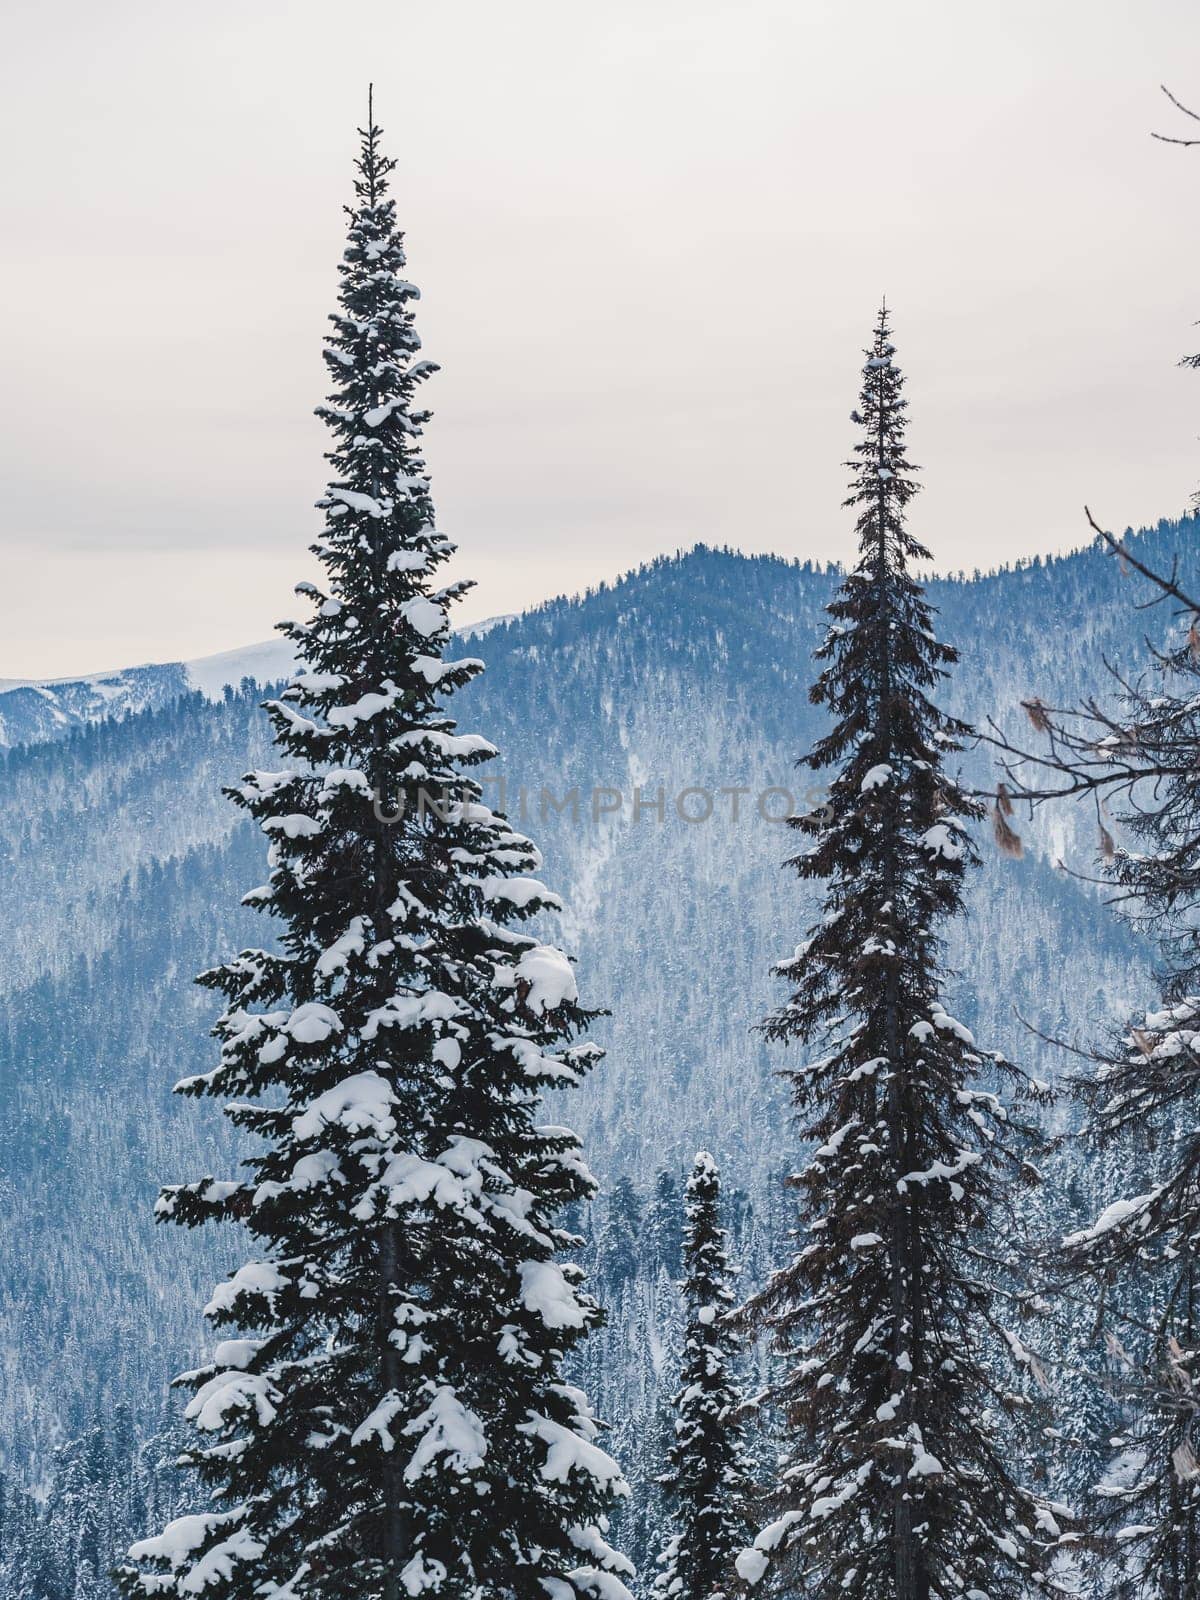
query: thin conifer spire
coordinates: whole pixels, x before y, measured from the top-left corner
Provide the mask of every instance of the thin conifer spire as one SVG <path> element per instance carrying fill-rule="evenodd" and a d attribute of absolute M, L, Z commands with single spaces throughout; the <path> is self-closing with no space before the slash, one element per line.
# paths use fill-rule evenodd
<path fill-rule="evenodd" d="M 929 1600 L 985 1593 L 989 1600 L 1023 1600 L 1044 1580 L 1056 1524 L 1014 1470 L 1009 1420 L 1025 1414 L 1027 1396 L 1002 1378 L 1003 1356 L 1025 1348 L 1003 1319 L 1006 1262 L 1027 1139 L 1016 1104 L 1032 1087 L 1002 1056 L 981 1050 L 948 1007 L 941 929 L 962 907 L 964 874 L 976 856 L 967 828 L 980 812 L 946 768 L 970 731 L 932 700 L 957 656 L 933 634 L 934 613 L 910 568 L 929 554 L 907 527 L 906 512 L 919 487 L 906 445 L 907 407 L 886 305 L 880 309 L 864 364 L 848 506 L 856 512 L 860 556 L 831 603 L 812 701 L 829 712 L 829 729 L 800 763 L 827 777 L 825 806 L 792 822 L 809 843 L 788 864 L 801 879 L 822 884 L 822 913 L 778 971 L 791 985 L 789 1000 L 763 1025 L 770 1039 L 803 1044 L 811 1059 L 785 1069 L 812 1157 L 793 1181 L 801 1202 L 800 1249 L 746 1309 L 747 1321 L 771 1329 L 787 1367 L 774 1393 L 785 1419 L 787 1453 L 773 1495 L 777 1515 L 738 1561 L 751 1585 L 770 1579 L 816 1600 Z"/>
<path fill-rule="evenodd" d="M 749 1527 L 745 1506 L 750 1482 L 740 1411 L 742 1400 L 736 1373 L 739 1341 L 728 1319 L 734 1303 L 726 1234 L 720 1223 L 720 1172 L 707 1150 L 696 1154 L 686 1191 L 683 1251 L 683 1291 L 688 1313 L 678 1393 L 674 1396 L 675 1435 L 662 1481 L 671 1510 L 670 1532 L 662 1550 L 652 1592 L 653 1600 L 720 1600 L 736 1582 L 733 1563 Z"/>

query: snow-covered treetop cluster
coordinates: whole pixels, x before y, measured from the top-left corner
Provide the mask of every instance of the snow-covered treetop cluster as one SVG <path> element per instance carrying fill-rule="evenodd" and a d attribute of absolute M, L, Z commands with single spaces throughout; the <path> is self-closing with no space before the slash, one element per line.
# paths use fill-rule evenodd
<path fill-rule="evenodd" d="M 319 412 L 331 435 L 318 582 L 299 585 L 307 615 L 281 625 L 301 664 L 268 709 L 276 754 L 227 792 L 266 838 L 268 875 L 243 901 L 272 920 L 265 947 L 244 949 L 199 980 L 222 997 L 217 1064 L 176 1084 L 184 1096 L 219 1098 L 249 1151 L 239 1171 L 165 1187 L 156 1215 L 186 1226 L 236 1220 L 254 1244 L 204 1307 L 215 1340 L 203 1363 L 176 1380 L 188 1391 L 186 1465 L 206 1492 L 200 1507 L 132 1546 L 117 1582 L 137 1600 L 629 1600 L 633 1571 L 610 1519 L 630 1493 L 579 1381 L 587 1337 L 604 1319 L 573 1256 L 586 1242 L 569 1230 L 597 1189 L 574 1133 L 542 1117 L 546 1094 L 579 1085 L 598 1059 L 570 958 L 547 938 L 545 918 L 561 910 L 533 842 L 485 802 L 476 770 L 498 752 L 449 710 L 484 664 L 448 655 L 452 609 L 468 585 L 444 577 L 453 544 L 438 530 L 421 446 L 427 378 L 381 134 L 371 114 L 362 141 L 326 361 L 333 389 Z M 822 730 L 800 763 L 826 784 L 823 804 L 787 819 L 802 843 L 787 866 L 822 899 L 799 945 L 775 968 L 790 990 L 762 1032 L 805 1053 L 785 1067 L 805 1145 L 793 1257 L 737 1309 L 716 1160 L 700 1150 L 687 1183 L 681 1251 L 671 1221 L 676 1178 L 662 1172 L 646 1243 L 682 1331 L 670 1438 L 647 1446 L 669 1515 L 652 1600 L 719 1600 L 772 1590 L 813 1600 L 1022 1600 L 1077 1591 L 1081 1532 L 1052 1494 L 1047 1454 L 1064 1436 L 1041 1423 L 1048 1368 L 1019 1324 L 1047 1305 L 1029 1278 L 1024 1194 L 1042 1181 L 1031 1157 L 1044 1144 L 1026 1109 L 1049 1093 L 955 1019 L 944 941 L 978 857 L 969 831 L 984 809 L 951 766 L 973 733 L 937 703 L 956 660 L 913 567 L 929 555 L 906 524 L 918 474 L 907 453 L 907 403 L 886 307 L 864 356 L 850 492 L 860 552 L 831 600 L 812 698 Z M 1120 1600 L 1198 1600 L 1200 1563 L 1200 1010 L 1197 951 L 1200 604 L 1134 560 L 1191 619 L 1186 641 L 1159 656 L 1166 694 L 1123 683 L 1125 713 L 1025 703 L 1049 754 L 1001 742 L 1018 795 L 1033 806 L 1054 794 L 1123 795 L 1139 850 L 1118 848 L 1101 820 L 1103 868 L 1168 957 L 1162 1004 L 1126 1030 L 1078 1087 L 1103 1161 L 1146 1144 L 1139 1185 L 1120 1184 L 1087 1225 L 1060 1229 L 1053 1255 L 1059 1293 L 1102 1285 L 1096 1317 L 1133 1329 L 1134 1353 L 1110 1332 L 1111 1404 L 1124 1409 L 1092 1529 L 1105 1581 Z M 627 1176 L 614 1190 L 597 1276 L 623 1290 L 636 1276 L 637 1196 Z M 738 1346 L 749 1329 L 769 1331 L 776 1356 L 761 1394 L 743 1401 Z M 1001 848 L 1018 857 L 1011 790 L 1001 785 L 992 817 Z M 750 1460 L 774 1425 L 783 1436 L 778 1461 Z M 1048 791 L 1022 777 L 1029 764 L 1056 775 Z"/>

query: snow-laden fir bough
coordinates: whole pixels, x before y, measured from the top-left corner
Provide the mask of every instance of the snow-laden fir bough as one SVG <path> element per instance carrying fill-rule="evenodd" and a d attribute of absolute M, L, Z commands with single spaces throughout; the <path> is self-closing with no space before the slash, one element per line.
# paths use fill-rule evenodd
<path fill-rule="evenodd" d="M 933 611 L 909 569 L 928 554 L 905 527 L 905 511 L 918 486 L 905 449 L 906 407 L 886 312 L 881 312 L 864 366 L 849 506 L 856 508 L 861 557 L 833 599 L 812 700 L 830 712 L 833 726 L 801 764 L 830 776 L 827 802 L 792 823 L 813 842 L 789 863 L 802 879 L 824 884 L 822 913 L 805 940 L 777 970 L 794 985 L 790 1000 L 764 1025 L 769 1038 L 802 1042 L 821 1055 L 786 1072 L 815 1149 L 794 1182 L 802 1198 L 801 1247 L 747 1308 L 749 1320 L 772 1330 L 785 1362 L 774 1396 L 784 1417 L 787 1449 L 774 1494 L 777 1516 L 737 1560 L 742 1577 L 753 1586 L 773 1573 L 792 1593 L 852 1600 L 1016 1600 L 1041 1583 L 1057 1530 L 1053 1516 L 1021 1483 L 1011 1457 L 1010 1420 L 1027 1408 L 1020 1384 L 1006 1384 L 1000 1351 L 1031 1360 L 998 1295 L 1010 1252 L 1004 1235 L 1022 1176 L 1033 1176 L 1022 1153 L 1027 1132 L 1012 1106 L 1031 1086 L 1004 1058 L 982 1050 L 947 1009 L 939 924 L 962 911 L 963 874 L 975 855 L 964 825 L 980 810 L 945 769 L 968 730 L 928 698 L 956 657 L 933 633 Z"/>
<path fill-rule="evenodd" d="M 1200 1144 L 1195 1111 L 1200 1096 L 1200 997 L 1187 996 L 1141 1017 L 1116 1048 L 1098 1055 L 1095 1075 L 1079 1084 L 1090 1113 L 1084 1136 L 1093 1160 L 1114 1155 L 1119 1194 L 1088 1224 L 1061 1241 L 1067 1306 L 1095 1305 L 1088 1331 L 1107 1342 L 1110 1388 L 1121 1408 L 1120 1434 L 1109 1438 L 1109 1460 L 1089 1503 L 1102 1581 L 1114 1600 L 1200 1600 Z M 1079 1280 L 1093 1280 L 1083 1296 Z M 1129 1192 L 1131 1173 L 1139 1189 Z"/>
<path fill-rule="evenodd" d="M 1200 948 L 1195 911 L 1200 901 L 1200 785 L 1200 611 L 1191 574 L 1157 572 L 1113 536 L 1102 536 L 1127 567 L 1149 579 L 1158 599 L 1177 603 L 1180 611 L 1148 674 L 1131 680 L 1109 671 L 1116 697 L 1091 695 L 1065 708 L 1027 700 L 1026 711 L 1041 738 L 1031 750 L 1004 736 L 996 738 L 1014 797 L 1034 807 L 1068 795 L 1090 798 L 1096 806 L 1102 870 L 1124 917 L 1154 935 L 1162 963 L 1163 1000 L 1092 1051 L 1091 1068 L 1073 1086 L 1087 1113 L 1080 1140 L 1098 1213 L 1061 1240 L 1058 1289 L 1064 1311 L 1078 1323 L 1080 1303 L 1096 1309 L 1084 1326 L 1120 1417 L 1117 1445 L 1109 1428 L 1096 1440 L 1105 1462 L 1087 1502 L 1099 1582 L 1115 1600 L 1200 1600 L 1200 1044 Z"/>
<path fill-rule="evenodd" d="M 324 498 L 323 589 L 302 584 L 314 617 L 284 626 L 305 666 L 269 710 L 282 758 L 280 770 L 252 772 L 231 794 L 270 838 L 270 880 L 246 898 L 280 919 L 280 950 L 248 950 L 200 980 L 225 995 L 219 1066 L 178 1086 L 184 1094 L 226 1096 L 228 1115 L 258 1141 L 245 1177 L 165 1189 L 158 1214 L 187 1225 L 236 1217 L 254 1235 L 258 1253 L 217 1287 L 205 1312 L 222 1337 L 206 1367 L 184 1376 L 195 1437 L 183 1458 L 210 1492 L 198 1511 L 134 1547 L 120 1582 L 126 1595 L 203 1595 L 205 1600 L 394 1600 L 399 1595 L 625 1600 L 628 1565 L 605 1541 L 606 1514 L 624 1487 L 582 1393 L 563 1380 L 563 1358 L 600 1316 L 560 1253 L 572 1242 L 555 1219 L 594 1188 L 573 1134 L 537 1120 L 543 1091 L 577 1084 L 599 1052 L 574 1040 L 586 1022 L 569 959 L 519 926 L 558 903 L 536 878 L 538 850 L 485 805 L 471 770 L 495 752 L 484 738 L 459 733 L 441 703 L 482 670 L 478 660 L 447 660 L 449 608 L 465 585 L 437 585 L 452 544 L 435 529 L 416 393 L 433 366 L 420 358 L 403 249 L 374 118 L 363 134 L 339 298 L 325 354 L 336 390 L 321 414 L 333 433 L 333 479 Z"/>
<path fill-rule="evenodd" d="M 669 1465 L 661 1480 L 670 1510 L 670 1535 L 661 1554 L 653 1588 L 654 1600 L 712 1600 L 728 1592 L 734 1579 L 733 1563 L 748 1531 L 745 1504 L 749 1481 L 740 1415 L 741 1395 L 736 1376 L 739 1340 L 728 1319 L 734 1304 L 726 1234 L 720 1223 L 720 1173 L 712 1155 L 703 1150 L 697 1154 L 686 1188 L 682 1285 L 688 1313 L 678 1391 L 674 1397 L 675 1439 L 669 1451 Z"/>

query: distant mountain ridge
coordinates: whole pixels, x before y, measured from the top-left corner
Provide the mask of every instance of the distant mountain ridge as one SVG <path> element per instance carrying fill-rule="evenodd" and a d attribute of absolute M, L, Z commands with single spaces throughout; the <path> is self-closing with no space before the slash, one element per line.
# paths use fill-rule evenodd
<path fill-rule="evenodd" d="M 51 680 L 0 680 L 0 747 L 8 748 L 59 739 L 78 726 L 162 708 L 186 694 L 199 691 L 209 700 L 221 699 L 227 686 L 236 690 L 246 679 L 262 684 L 278 681 L 290 672 L 293 658 L 289 643 L 280 638 L 190 661 L 148 664 Z"/>
<path fill-rule="evenodd" d="M 0 749 L 52 741 L 80 726 L 162 708 L 188 693 L 198 692 L 213 702 L 250 681 L 262 687 L 281 681 L 294 669 L 294 648 L 285 639 L 271 639 L 191 660 L 145 664 L 54 679 L 0 679 Z M 464 640 L 476 640 L 522 621 L 523 616 L 535 616 L 620 590 L 663 563 L 710 553 L 704 545 L 690 551 L 659 558 L 583 596 L 554 598 L 525 613 L 500 614 L 459 626 L 454 633 Z M 1089 553 L 1083 549 L 1060 556 L 1025 560 L 999 570 L 930 580 L 933 587 L 1003 579 L 1076 560 Z M 738 559 L 765 559 L 800 570 L 821 571 L 797 559 L 743 557 L 728 549 L 710 552 Z M 1160 523 L 1156 532 L 1187 525 L 1183 523 Z M 1153 536 L 1145 531 L 1129 535 L 1139 541 Z M 826 576 L 837 570 L 828 565 Z"/>
<path fill-rule="evenodd" d="M 211 702 L 222 698 L 226 690 L 237 690 L 247 680 L 263 686 L 282 681 L 294 667 L 294 652 L 286 639 L 273 639 L 188 661 L 146 664 L 58 679 L 34 680 L 0 679 L 0 749 L 49 741 L 62 737 L 76 727 L 164 707 L 183 695 L 198 691 Z M 495 627 L 515 621 L 515 614 L 487 618 L 456 630 L 463 639 L 481 638 Z"/>

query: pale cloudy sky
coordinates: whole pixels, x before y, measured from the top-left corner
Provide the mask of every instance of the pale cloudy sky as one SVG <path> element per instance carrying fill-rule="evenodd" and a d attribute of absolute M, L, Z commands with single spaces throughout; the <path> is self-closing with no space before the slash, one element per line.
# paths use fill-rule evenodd
<path fill-rule="evenodd" d="M 1112 525 L 1178 513 L 1200 478 L 1200 377 L 1174 364 L 1200 337 L 1200 153 L 1155 144 L 1149 130 L 1181 127 L 1157 84 L 1200 103 L 1200 9 L 1193 0 L 786 0 L 438 0 L 437 4 L 123 0 L 14 0 L 0 75 L 3 318 L 0 676 L 45 675 L 206 653 L 267 636 L 304 573 L 323 479 L 319 342 L 333 295 L 354 142 L 370 77 L 393 152 L 426 353 L 444 366 L 427 391 L 436 412 L 427 443 L 442 527 L 460 540 L 462 570 L 481 580 L 463 615 L 512 610 L 700 539 L 826 559 L 850 552 L 849 522 L 840 508 L 860 348 L 881 294 L 887 293 L 911 386 L 913 455 L 926 469 L 917 522 L 942 568 L 969 567 L 1082 543 L 1084 499 Z"/>

